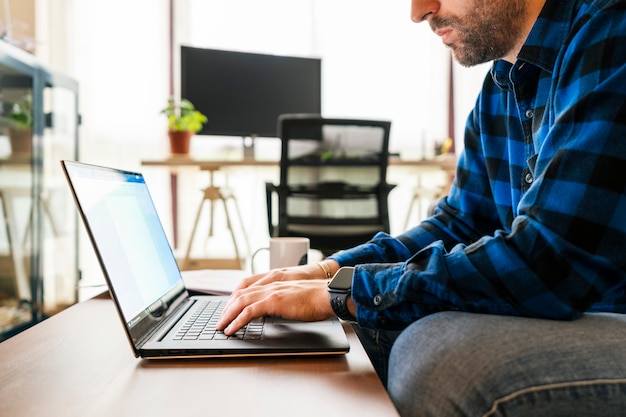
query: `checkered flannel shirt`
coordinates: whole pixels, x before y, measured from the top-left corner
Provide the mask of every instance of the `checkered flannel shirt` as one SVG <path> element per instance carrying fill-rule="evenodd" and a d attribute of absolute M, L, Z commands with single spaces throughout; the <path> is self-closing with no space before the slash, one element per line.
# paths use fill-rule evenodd
<path fill-rule="evenodd" d="M 455 181 L 447 198 L 440 202 L 434 216 L 395 238 L 380 232 L 368 243 L 331 256 L 342 265 L 356 265 L 352 293 L 361 326 L 394 329 L 432 313 L 450 310 L 571 320 L 590 310 L 626 313 L 626 0 L 548 0 L 514 65 L 503 61 L 495 61 L 466 125 L 464 149 L 459 160 Z"/>

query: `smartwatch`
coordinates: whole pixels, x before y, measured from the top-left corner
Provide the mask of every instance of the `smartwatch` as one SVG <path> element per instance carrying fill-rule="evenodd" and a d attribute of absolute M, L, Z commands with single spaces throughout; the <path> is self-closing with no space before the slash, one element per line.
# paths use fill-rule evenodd
<path fill-rule="evenodd" d="M 351 290 L 354 267 L 341 267 L 334 276 L 328 283 L 328 290 L 330 297 L 330 301 L 331 307 L 338 318 L 347 321 L 356 322 L 356 319 L 350 312 L 347 305 L 347 298 L 351 295 Z"/>

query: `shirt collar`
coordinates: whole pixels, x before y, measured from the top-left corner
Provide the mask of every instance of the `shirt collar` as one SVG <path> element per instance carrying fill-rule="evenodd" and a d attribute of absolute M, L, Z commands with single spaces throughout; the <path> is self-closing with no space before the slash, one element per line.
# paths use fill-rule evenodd
<path fill-rule="evenodd" d="M 563 0 L 547 0 L 518 56 L 517 67 L 527 63 L 536 66 L 550 73 L 552 72 L 559 52 L 570 30 L 572 17 L 579 1 Z M 496 60 L 491 70 L 491 74 L 496 84 L 505 89 L 511 89 L 509 74 L 513 67 L 510 63 L 502 60 Z"/>

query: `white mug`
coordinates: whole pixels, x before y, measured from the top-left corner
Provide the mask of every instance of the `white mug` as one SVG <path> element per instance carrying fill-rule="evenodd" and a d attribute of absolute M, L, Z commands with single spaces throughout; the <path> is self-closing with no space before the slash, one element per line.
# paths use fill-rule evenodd
<path fill-rule="evenodd" d="M 309 239 L 305 237 L 276 237 L 269 240 L 269 247 L 261 248 L 253 253 L 251 262 L 254 266 L 254 257 L 261 251 L 268 250 L 270 258 L 269 269 L 273 269 L 308 264 L 309 247 L 310 243 Z"/>

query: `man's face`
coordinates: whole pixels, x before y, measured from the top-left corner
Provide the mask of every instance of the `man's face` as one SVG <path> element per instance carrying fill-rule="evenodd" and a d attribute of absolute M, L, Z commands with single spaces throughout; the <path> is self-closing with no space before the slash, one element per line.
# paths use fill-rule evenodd
<path fill-rule="evenodd" d="M 417 21 L 422 20 L 428 20 L 432 29 L 452 51 L 455 58 L 461 65 L 471 66 L 502 58 L 508 54 L 523 41 L 522 36 L 524 22 L 527 14 L 526 0 L 441 0 L 437 2 L 430 0 L 413 0 L 413 19 Z M 429 14 L 416 17 L 416 7 L 418 12 L 428 12 Z"/>

